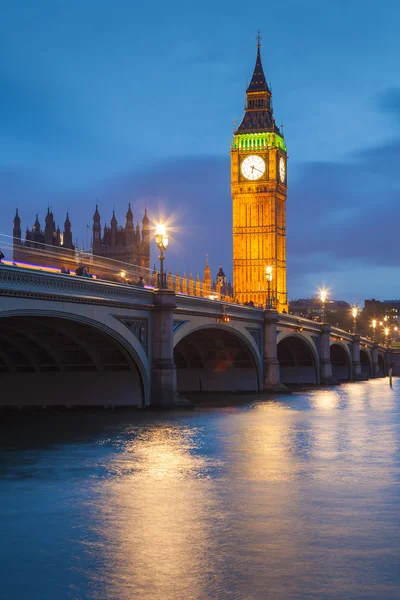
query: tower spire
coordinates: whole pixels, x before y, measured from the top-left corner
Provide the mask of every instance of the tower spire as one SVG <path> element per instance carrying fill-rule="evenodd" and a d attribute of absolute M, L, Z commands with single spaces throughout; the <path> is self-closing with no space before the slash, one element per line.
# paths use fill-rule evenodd
<path fill-rule="evenodd" d="M 258 31 L 257 40 L 257 50 L 256 61 L 251 79 L 246 90 L 246 97 L 245 114 L 239 126 L 234 134 L 246 134 L 272 132 L 280 135 L 280 131 L 275 122 L 272 109 L 271 89 L 268 85 L 263 68 L 260 49 L 261 47 L 261 35 Z"/>

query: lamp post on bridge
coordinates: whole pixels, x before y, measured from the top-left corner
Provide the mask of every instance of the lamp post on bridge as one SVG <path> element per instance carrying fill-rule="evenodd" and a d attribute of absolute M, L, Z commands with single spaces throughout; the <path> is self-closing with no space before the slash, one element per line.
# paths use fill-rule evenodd
<path fill-rule="evenodd" d="M 359 307 L 355 306 L 352 308 L 353 326 L 353 334 L 355 334 L 356 333 L 357 323 L 358 308 Z"/>
<path fill-rule="evenodd" d="M 267 302 L 266 309 L 269 310 L 271 309 L 271 292 L 272 272 L 272 267 L 270 266 L 266 266 L 266 270 L 267 290 Z"/>
<path fill-rule="evenodd" d="M 322 306 L 322 313 L 321 317 L 322 319 L 322 323 L 326 322 L 325 321 L 325 305 L 327 297 L 327 292 L 325 289 L 321 289 L 323 290 L 320 290 L 320 298 Z"/>
<path fill-rule="evenodd" d="M 164 271 L 164 252 L 168 245 L 169 240 L 166 232 L 166 228 L 164 224 L 159 224 L 156 229 L 155 238 L 155 242 L 160 252 L 159 258 L 160 262 L 160 269 L 157 277 L 159 289 L 167 289 L 166 273 Z"/>

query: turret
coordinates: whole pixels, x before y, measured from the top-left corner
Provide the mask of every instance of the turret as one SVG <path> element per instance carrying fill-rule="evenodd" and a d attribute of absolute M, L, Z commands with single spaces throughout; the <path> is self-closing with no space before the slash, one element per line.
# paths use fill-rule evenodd
<path fill-rule="evenodd" d="M 21 220 L 19 216 L 18 209 L 17 207 L 16 212 L 13 224 L 13 247 L 20 247 L 21 245 Z"/>
<path fill-rule="evenodd" d="M 181 289 L 180 283 L 180 279 L 178 269 L 176 270 L 175 281 L 175 293 L 180 293 Z"/>
<path fill-rule="evenodd" d="M 139 223 L 137 221 L 136 230 L 136 242 L 140 248 L 141 240 L 141 236 Z"/>
<path fill-rule="evenodd" d="M 211 278 L 211 273 L 208 260 L 208 254 L 206 257 L 206 263 L 203 275 L 203 291 L 204 295 L 208 295 L 210 293 L 211 289 L 211 283 L 212 285 Z"/>
<path fill-rule="evenodd" d="M 196 279 L 196 285 L 195 292 L 196 296 L 200 297 L 201 295 L 201 284 L 199 274 L 197 270 Z"/>
<path fill-rule="evenodd" d="M 63 242 L 63 247 L 67 249 L 74 249 L 72 233 L 71 224 L 69 217 L 69 213 L 67 211 L 66 218 L 66 219 L 64 223 Z"/>
<path fill-rule="evenodd" d="M 142 259 L 141 257 L 141 262 L 143 266 L 148 273 L 150 269 L 150 222 L 147 213 L 147 209 L 145 209 L 144 215 L 142 221 L 142 232 L 141 253 Z"/>
<path fill-rule="evenodd" d="M 184 271 L 182 279 L 182 293 L 184 294 L 188 294 L 188 283 L 187 279 L 186 272 Z"/>
<path fill-rule="evenodd" d="M 53 234 L 55 231 L 55 227 L 53 214 L 50 210 L 50 208 L 48 208 L 48 212 L 45 219 L 45 244 L 49 245 L 53 245 Z"/>
<path fill-rule="evenodd" d="M 100 215 L 98 209 L 97 203 L 95 211 L 93 218 L 93 254 L 99 254 L 101 249 L 101 220 Z M 71 243 L 72 241 L 72 235 L 71 237 Z"/>
<path fill-rule="evenodd" d="M 113 210 L 113 214 L 110 225 L 111 233 L 111 247 L 114 249 L 117 243 L 117 221 L 115 215 L 115 210 Z"/>
<path fill-rule="evenodd" d="M 133 219 L 133 214 L 131 209 L 131 205 L 129 202 L 128 206 L 128 210 L 126 214 L 126 224 L 125 228 L 126 238 L 126 244 L 128 252 L 133 252 L 133 248 L 135 241 L 135 233 Z"/>
<path fill-rule="evenodd" d="M 194 282 L 193 278 L 192 271 L 190 271 L 189 280 L 189 295 L 194 296 Z"/>
<path fill-rule="evenodd" d="M 36 213 L 36 217 L 32 232 L 35 238 L 37 236 L 41 233 L 41 226 L 38 217 L 38 213 Z"/>

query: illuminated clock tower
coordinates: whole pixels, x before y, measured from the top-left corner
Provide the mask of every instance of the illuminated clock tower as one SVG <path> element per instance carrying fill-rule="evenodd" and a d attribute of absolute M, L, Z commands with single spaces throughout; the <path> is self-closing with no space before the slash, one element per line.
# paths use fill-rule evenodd
<path fill-rule="evenodd" d="M 266 306 L 268 299 L 268 284 L 266 278 L 266 266 L 272 267 L 272 280 L 270 284 L 270 304 L 281 312 L 288 309 L 286 286 L 286 207 L 287 185 L 287 151 L 285 141 L 274 119 L 271 101 L 271 93 L 263 71 L 260 50 L 260 36 L 258 36 L 256 63 L 251 81 L 246 91 L 246 102 L 245 113 L 241 123 L 235 131 L 231 149 L 231 188 L 233 204 L 233 275 L 234 295 L 241 303 L 250 301 Z"/>

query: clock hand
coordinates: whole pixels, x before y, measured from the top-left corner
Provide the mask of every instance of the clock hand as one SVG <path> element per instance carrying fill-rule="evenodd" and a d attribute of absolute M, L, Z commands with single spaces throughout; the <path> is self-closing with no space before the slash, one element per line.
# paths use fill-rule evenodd
<path fill-rule="evenodd" d="M 261 173 L 262 173 L 264 172 L 259 169 L 253 166 L 252 168 Z"/>

